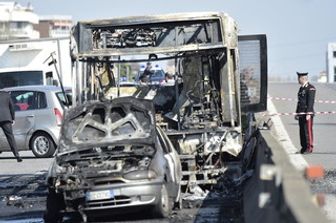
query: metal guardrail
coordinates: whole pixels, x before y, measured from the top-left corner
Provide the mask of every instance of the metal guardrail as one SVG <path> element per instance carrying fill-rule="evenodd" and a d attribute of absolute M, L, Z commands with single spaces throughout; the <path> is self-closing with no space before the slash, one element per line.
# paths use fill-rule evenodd
<path fill-rule="evenodd" d="M 270 130 L 260 130 L 261 134 L 260 133 L 256 147 L 256 157 L 255 174 L 247 184 L 244 190 L 244 210 L 246 222 L 273 222 L 271 223 L 284 222 L 289 223 L 293 222 L 308 223 L 321 223 L 328 222 L 328 220 L 314 200 L 314 196 L 310 190 L 309 186 L 302 174 L 291 164 L 288 155 L 279 143 L 272 135 Z"/>

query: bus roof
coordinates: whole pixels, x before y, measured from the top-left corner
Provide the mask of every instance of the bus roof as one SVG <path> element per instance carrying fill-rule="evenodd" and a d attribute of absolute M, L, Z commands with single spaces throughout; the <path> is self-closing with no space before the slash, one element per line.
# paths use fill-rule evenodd
<path fill-rule="evenodd" d="M 157 15 L 138 16 L 120 17 L 108 19 L 98 20 L 83 21 L 79 21 L 78 24 L 88 25 L 93 26 L 105 26 L 103 25 L 109 26 L 130 25 L 149 24 L 154 23 L 169 22 L 188 21 L 205 20 L 223 18 L 227 18 L 232 19 L 227 13 L 219 12 L 191 12 L 187 13 L 176 13 Z"/>

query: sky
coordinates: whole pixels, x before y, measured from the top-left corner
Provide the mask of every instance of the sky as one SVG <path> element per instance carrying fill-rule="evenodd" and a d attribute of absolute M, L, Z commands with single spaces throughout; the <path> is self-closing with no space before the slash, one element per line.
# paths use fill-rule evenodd
<path fill-rule="evenodd" d="M 336 0 L 330 0 L 217 0 L 93 0 L 28 0 L 17 0 L 17 2 L 26 7 L 29 1 L 38 15 L 71 15 L 75 21 L 97 19 L 104 19 L 123 16 L 138 15 L 148 15 L 181 12 L 220 11 L 227 13 L 236 20 L 239 28 L 239 34 L 266 34 L 268 45 L 268 67 L 269 75 L 276 76 L 288 77 L 296 79 L 296 71 L 307 72 L 312 75 L 317 75 L 322 71 L 326 71 L 326 58 L 327 44 L 330 42 L 336 42 Z"/>

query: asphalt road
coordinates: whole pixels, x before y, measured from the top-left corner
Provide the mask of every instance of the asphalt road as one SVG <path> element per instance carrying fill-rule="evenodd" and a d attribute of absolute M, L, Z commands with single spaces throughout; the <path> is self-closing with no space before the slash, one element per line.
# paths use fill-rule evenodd
<path fill-rule="evenodd" d="M 0 175 L 6 175 L 27 174 L 34 174 L 38 172 L 40 172 L 47 171 L 50 165 L 52 159 L 50 158 L 38 159 L 35 157 L 31 151 L 20 151 L 19 153 L 23 160 L 23 162 L 18 163 L 11 152 L 2 152 L 0 155 Z"/>
<path fill-rule="evenodd" d="M 0 157 L 0 222 L 18 221 L 20 219 L 24 220 L 21 222 L 42 222 L 41 217 L 45 208 L 45 204 L 47 192 L 46 182 L 45 177 L 51 161 L 51 158 L 42 159 L 38 159 L 29 151 L 20 151 L 20 154 L 23 159 L 23 162 L 18 163 L 11 152 L 1 152 Z M 24 219 L 30 219 L 26 221 Z"/>
<path fill-rule="evenodd" d="M 51 158 L 45 159 L 37 159 L 30 151 L 20 152 L 24 162 L 18 163 L 11 152 L 4 152 L 0 154 L 0 222 L 43 222 L 42 216 L 45 209 L 47 192 L 46 179 L 47 171 L 52 160 Z M 243 222 L 243 216 L 241 212 L 242 209 L 240 201 L 241 193 L 229 185 L 227 190 L 222 189 L 226 185 L 222 184 L 221 192 L 215 191 L 208 193 L 204 200 L 200 200 L 198 196 L 191 196 L 187 197 L 183 204 L 184 208 L 181 210 L 174 210 L 169 219 L 153 219 L 141 213 L 132 215 L 113 217 L 113 221 L 109 218 L 103 219 L 99 219 L 99 222 L 103 221 L 110 222 L 135 222 L 139 223 L 144 222 L 172 222 L 176 223 L 197 222 Z M 68 222 L 74 222 L 72 218 Z"/>
<path fill-rule="evenodd" d="M 318 165 L 324 167 L 326 173 L 324 179 L 315 180 L 310 182 L 312 192 L 325 194 L 325 205 L 322 209 L 331 222 L 336 222 L 336 213 L 335 209 L 336 203 L 336 135 L 336 115 L 329 114 L 325 115 L 321 114 L 314 117 L 313 134 L 314 132 L 314 149 L 313 153 L 303 155 L 303 159 L 310 165 Z M 270 97 L 278 97 L 292 99 L 296 99 L 299 86 L 297 83 L 270 83 L 268 92 Z M 279 116 L 289 137 L 298 152 L 300 148 L 300 144 L 298 121 L 294 120 L 294 116 Z M 336 101 L 336 84 L 327 84 L 313 83 L 317 90 L 316 95 L 316 100 L 323 100 Z M 287 100 L 272 100 L 272 103 L 275 105 L 277 112 L 295 112 L 296 106 L 296 102 Z M 336 103 L 315 103 L 314 109 L 317 112 L 336 111 Z M 299 155 L 290 155 L 294 157 Z"/>

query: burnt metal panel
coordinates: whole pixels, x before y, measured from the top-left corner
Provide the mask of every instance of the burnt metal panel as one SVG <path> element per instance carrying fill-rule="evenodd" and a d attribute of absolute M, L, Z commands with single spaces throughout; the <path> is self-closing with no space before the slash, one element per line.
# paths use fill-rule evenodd
<path fill-rule="evenodd" d="M 84 145 L 86 146 L 120 142 L 125 141 L 132 142 L 132 140 L 141 141 L 145 143 L 153 144 L 155 140 L 155 112 L 153 103 L 149 100 L 133 98 L 133 97 L 114 98 L 112 101 L 94 102 L 85 103 L 68 111 L 63 124 L 61 131 L 60 145 L 64 148 L 76 145 Z"/>
<path fill-rule="evenodd" d="M 219 50 L 223 48 L 223 44 L 216 44 L 209 46 L 210 45 L 200 44 L 191 44 L 189 45 L 173 47 L 162 47 L 158 48 L 152 47 L 141 48 L 129 49 L 107 49 L 96 51 L 87 51 L 80 53 L 77 54 L 79 58 L 84 57 L 102 57 L 106 56 L 110 57 L 117 56 L 127 56 L 136 55 L 157 54 L 165 54 L 174 53 L 189 52 L 207 50 Z"/>
<path fill-rule="evenodd" d="M 74 28 L 74 29 L 72 32 L 72 34 L 76 41 L 78 49 L 77 48 L 78 52 L 87 52 L 92 50 L 92 44 L 93 46 L 92 37 L 92 31 L 84 25 L 80 23 L 78 23 Z"/>
<path fill-rule="evenodd" d="M 73 33 L 76 39 L 79 53 L 88 53 L 92 51 L 105 53 L 110 49 L 123 51 L 126 49 L 144 49 L 148 48 L 152 50 L 159 47 L 162 48 L 170 48 L 193 45 L 204 46 L 223 45 L 222 35 L 220 25 L 220 21 L 218 18 L 211 20 L 179 21 L 160 23 L 141 24 L 133 25 L 124 24 L 117 26 L 112 20 L 110 25 L 102 24 L 103 25 L 95 24 L 96 25 L 81 23 L 77 24 Z"/>

